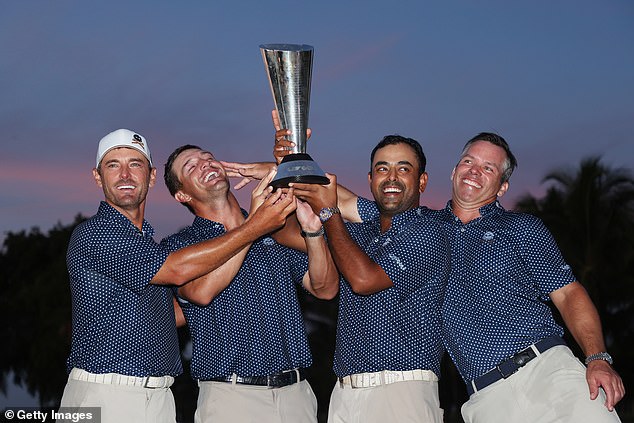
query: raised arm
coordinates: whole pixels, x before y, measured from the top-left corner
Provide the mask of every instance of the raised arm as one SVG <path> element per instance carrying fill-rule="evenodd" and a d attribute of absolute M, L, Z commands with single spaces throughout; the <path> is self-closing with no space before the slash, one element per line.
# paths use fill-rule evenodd
<path fill-rule="evenodd" d="M 183 298 L 190 302 L 199 306 L 206 306 L 221 292 L 231 283 L 239 271 L 249 250 L 251 242 L 225 263 L 213 271 L 178 288 L 178 294 Z M 276 172 L 271 172 L 265 177 L 264 177 L 252 192 L 251 197 L 251 214 L 256 212 L 265 202 L 271 191 L 268 185 Z"/>
<path fill-rule="evenodd" d="M 336 265 L 355 293 L 363 295 L 371 294 L 393 286 L 392 282 L 386 273 L 378 264 L 368 257 L 365 253 L 350 236 L 340 214 L 333 214 L 323 225 L 328 238 L 328 245 Z M 291 184 L 295 190 L 295 195 L 311 205 L 312 210 L 316 213 L 325 208 L 334 208 L 337 204 L 337 193 L 336 176 L 327 174 L 330 181 L 330 185 L 301 184 L 295 183 Z"/>
<path fill-rule="evenodd" d="M 550 298 L 559 311 L 567 327 L 583 351 L 586 357 L 597 353 L 606 351 L 599 315 L 586 290 L 579 282 L 575 281 L 551 293 Z M 614 405 L 620 401 L 625 393 L 623 382 L 617 372 L 605 360 L 594 360 L 587 364 L 586 376 L 592 400 L 596 399 L 599 393 L 599 387 L 603 387 L 606 394 L 606 401 L 605 405 L 610 411 L 614 410 Z"/>
<path fill-rule="evenodd" d="M 330 251 L 323 235 L 324 231 L 318 216 L 314 214 L 311 208 L 308 204 L 298 200 L 296 214 L 302 230 L 306 248 L 308 255 L 308 270 L 303 279 L 303 284 L 306 290 L 316 297 L 322 299 L 331 299 L 335 297 L 339 289 L 339 274 L 334 262 Z"/>
<path fill-rule="evenodd" d="M 204 241 L 172 252 L 152 280 L 151 283 L 156 284 L 175 285 L 179 286 L 198 278 L 216 269 L 229 260 L 241 250 L 258 238 L 279 228 L 284 224 L 287 216 L 295 210 L 296 206 L 295 198 L 288 196 L 282 197 L 281 189 L 270 195 L 254 213 L 250 215 L 243 225 L 227 232 L 220 237 Z"/>

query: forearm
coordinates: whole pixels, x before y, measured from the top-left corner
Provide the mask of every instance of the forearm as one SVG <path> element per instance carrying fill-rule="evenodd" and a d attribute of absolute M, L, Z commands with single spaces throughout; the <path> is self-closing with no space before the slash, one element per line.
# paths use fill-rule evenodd
<path fill-rule="evenodd" d="M 327 244 L 323 236 L 317 237 L 305 237 L 305 247 L 308 252 L 308 271 L 304 277 L 304 287 L 314 296 L 321 299 L 331 299 L 335 297 L 338 292 L 339 286 L 339 274 L 334 262 Z"/>
<path fill-rule="evenodd" d="M 272 236 L 275 241 L 280 244 L 300 251 L 307 252 L 306 244 L 300 234 L 301 232 L 301 228 L 295 215 L 288 217 L 284 226 L 279 230 L 273 233 Z"/>
<path fill-rule="evenodd" d="M 190 302 L 199 306 L 206 306 L 221 292 L 231 283 L 239 271 L 250 248 L 250 243 L 224 264 L 213 271 L 182 286 L 178 290 L 179 295 Z"/>
<path fill-rule="evenodd" d="M 551 293 L 551 298 L 560 312 L 568 328 L 586 356 L 606 351 L 599 316 L 595 307 L 582 285 L 578 282 L 574 282 Z M 586 377 L 590 393 L 590 399 L 594 400 L 598 397 L 600 386 L 604 389 L 606 400 L 604 404 L 609 411 L 613 411 L 614 407 L 624 396 L 625 390 L 622 380 L 610 364 L 602 360 L 594 360 L 587 364 Z"/>
<path fill-rule="evenodd" d="M 358 197 L 356 194 L 339 184 L 337 184 L 337 205 L 340 210 L 342 215 L 345 220 L 353 222 L 360 222 L 362 221 L 358 211 L 357 202 Z"/>
<path fill-rule="evenodd" d="M 574 282 L 550 294 L 551 298 L 558 309 L 568 329 L 586 356 L 601 352 L 606 350 L 599 316 L 595 306 L 592 302 L 585 289 L 579 282 Z"/>
<path fill-rule="evenodd" d="M 350 236 L 340 215 L 335 215 L 324 224 L 328 238 L 328 244 L 336 266 L 350 285 L 355 293 L 363 295 L 367 295 L 372 294 L 393 286 L 393 284 L 383 269 L 366 254 Z"/>
<path fill-rule="evenodd" d="M 174 285 L 179 286 L 198 278 L 220 267 L 249 244 L 263 234 L 255 226 L 246 222 L 242 226 L 227 232 L 220 237 L 204 241 L 172 252 L 152 280 L 151 283 L 155 284 Z"/>

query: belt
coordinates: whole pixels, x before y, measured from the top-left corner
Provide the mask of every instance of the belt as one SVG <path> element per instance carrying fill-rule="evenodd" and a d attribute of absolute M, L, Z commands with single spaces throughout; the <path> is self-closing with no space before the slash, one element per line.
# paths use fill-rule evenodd
<path fill-rule="evenodd" d="M 552 347 L 560 345 L 566 345 L 564 340 L 557 336 L 553 336 L 544 339 L 517 353 L 508 359 L 500 363 L 494 368 L 488 372 L 466 384 L 468 394 L 470 395 L 484 388 L 501 379 L 506 379 L 539 355 Z"/>
<path fill-rule="evenodd" d="M 97 374 L 88 372 L 82 369 L 77 368 L 73 368 L 69 375 L 69 379 L 94 383 L 118 385 L 141 387 L 153 389 L 162 388 L 169 388 L 174 382 L 174 377 L 170 376 L 158 376 L 138 377 L 125 375 L 114 373 Z"/>
<path fill-rule="evenodd" d="M 376 372 L 352 374 L 338 379 L 342 388 L 348 386 L 352 388 L 365 388 L 372 387 L 406 381 L 438 381 L 438 377 L 434 372 L 427 370 L 416 369 L 407 371 L 395 371 L 385 370 Z"/>
<path fill-rule="evenodd" d="M 306 371 L 302 368 L 289 370 L 274 374 L 259 376 L 242 376 L 235 374 L 235 373 L 229 376 L 207 379 L 202 381 L 224 382 L 228 382 L 236 384 L 240 384 L 261 386 L 265 386 L 271 388 L 277 388 L 291 385 L 306 379 Z"/>

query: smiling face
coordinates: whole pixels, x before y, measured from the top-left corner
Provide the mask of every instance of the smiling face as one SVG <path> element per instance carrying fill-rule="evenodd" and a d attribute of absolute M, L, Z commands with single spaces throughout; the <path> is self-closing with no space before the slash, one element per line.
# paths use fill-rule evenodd
<path fill-rule="evenodd" d="M 487 141 L 476 141 L 466 150 L 451 174 L 452 186 L 452 203 L 455 209 L 462 210 L 477 211 L 480 207 L 493 202 L 508 190 L 508 182 L 502 183 L 502 177 L 507 159 L 504 149 Z"/>
<path fill-rule="evenodd" d="M 187 202 L 193 207 L 197 201 L 205 201 L 210 198 L 220 195 L 225 196 L 229 190 L 229 182 L 225 170 L 210 152 L 195 148 L 182 151 L 174 160 L 172 167 L 173 172 L 182 185 L 178 191 L 174 195 L 179 202 Z"/>
<path fill-rule="evenodd" d="M 404 143 L 400 143 L 384 146 L 376 151 L 369 176 L 370 188 L 379 209 L 382 215 L 393 216 L 419 206 L 420 193 L 424 191 L 427 181 L 427 174 L 423 173 L 419 178 L 418 160 L 413 148 Z"/>
<path fill-rule="evenodd" d="M 122 211 L 135 211 L 144 206 L 145 201 L 149 188 L 155 184 L 156 169 L 151 167 L 146 157 L 140 152 L 133 148 L 123 148 L 115 148 L 107 152 L 103 157 L 98 169 L 93 169 L 93 175 L 98 186 L 102 188 L 107 202 L 114 207 Z"/>

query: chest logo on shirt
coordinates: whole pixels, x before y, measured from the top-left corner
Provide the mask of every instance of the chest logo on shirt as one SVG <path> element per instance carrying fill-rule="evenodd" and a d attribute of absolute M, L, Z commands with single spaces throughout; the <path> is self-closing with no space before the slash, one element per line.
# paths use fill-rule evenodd
<path fill-rule="evenodd" d="M 405 265 L 401 262 L 400 258 L 392 254 L 389 254 L 388 256 L 396 265 L 401 270 L 406 270 L 406 269 Z"/>
<path fill-rule="evenodd" d="M 492 244 L 494 243 L 495 234 L 493 232 L 489 231 L 488 231 L 484 233 L 482 237 L 482 241 L 483 243 Z"/>

